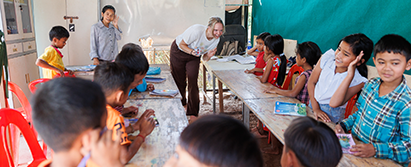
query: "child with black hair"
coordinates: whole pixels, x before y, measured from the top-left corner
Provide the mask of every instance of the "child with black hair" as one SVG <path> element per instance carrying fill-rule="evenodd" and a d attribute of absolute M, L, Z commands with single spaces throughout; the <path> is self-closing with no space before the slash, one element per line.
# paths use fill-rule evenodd
<path fill-rule="evenodd" d="M 295 119 L 294 119 L 284 133 L 284 140 L 285 142 L 281 159 L 281 166 L 284 167 L 333 167 L 337 166 L 339 162 L 343 155 L 341 146 L 339 140 L 335 134 L 332 129 L 322 122 L 317 121 L 309 117 L 300 117 Z"/>
<path fill-rule="evenodd" d="M 105 5 L 102 10 L 101 14 L 102 18 L 98 23 L 92 25 L 90 33 L 90 51 L 89 55 L 94 65 L 98 65 L 102 62 L 109 62 L 113 61 L 118 53 L 118 46 L 117 41 L 121 39 L 121 34 L 122 32 L 118 25 L 119 17 L 115 14 L 116 10 L 112 5 Z"/>
<path fill-rule="evenodd" d="M 256 139 L 241 122 L 228 116 L 220 115 L 208 115 L 199 118 L 194 122 L 188 125 L 183 131 L 180 136 L 180 140 L 179 144 L 176 148 L 175 155 L 173 156 L 166 162 L 165 167 L 198 167 L 202 166 L 225 167 L 263 167 L 263 159 Z"/>
<path fill-rule="evenodd" d="M 77 166 L 83 157 L 90 153 L 92 161 L 101 166 L 107 166 L 117 167 L 122 166 L 119 160 L 120 147 L 119 146 L 119 140 L 106 140 L 107 137 L 111 138 L 112 132 L 107 130 L 100 138 L 100 133 L 105 125 L 106 117 L 105 97 L 99 85 L 90 81 L 78 78 L 57 78 L 44 83 L 36 92 L 33 96 L 31 102 L 33 113 L 33 123 L 36 130 L 44 141 L 53 151 L 53 160 L 46 160 L 40 163 L 38 167 L 54 167 Z"/>
<path fill-rule="evenodd" d="M 286 68 L 287 62 L 284 52 L 283 54 L 284 46 L 284 41 L 282 37 L 280 35 L 276 34 L 277 35 L 271 35 L 267 36 L 264 40 L 264 54 L 266 54 L 269 58 L 262 76 L 260 79 L 261 82 L 264 83 L 268 82 L 272 84 L 277 87 L 281 87 L 285 78 Z"/>
<path fill-rule="evenodd" d="M 268 56 L 269 56 L 268 54 L 264 54 L 264 39 L 271 34 L 267 32 L 262 32 L 264 33 L 259 34 L 256 39 L 256 43 L 257 45 L 248 51 L 247 50 L 247 54 L 255 56 L 257 56 L 256 61 L 255 67 L 254 68 L 249 70 L 247 69 L 243 72 L 248 73 L 253 73 L 258 76 L 259 76 L 263 75 L 264 69 L 269 58 Z M 257 50 L 259 51 L 256 51 Z"/>
<path fill-rule="evenodd" d="M 141 47 L 140 46 L 133 43 L 126 43 L 122 48 L 122 49 L 115 59 L 115 62 L 119 63 L 127 67 L 134 75 L 135 81 L 134 79 L 133 85 L 134 85 L 138 86 L 132 89 L 136 89 L 139 91 L 144 91 L 148 90 L 151 91 L 155 89 L 153 84 L 145 84 L 144 83 L 146 83 L 144 77 L 142 81 L 143 83 L 143 84 L 139 84 L 137 79 L 138 77 L 143 75 L 145 76 L 148 70 L 149 66 L 147 59 Z"/>
<path fill-rule="evenodd" d="M 321 51 L 317 44 L 313 42 L 303 42 L 305 43 L 298 44 L 298 46 L 296 52 L 297 55 L 296 60 L 296 64 L 304 69 L 304 73 L 303 71 L 296 79 L 295 84 L 292 90 L 283 90 L 277 87 L 272 88 L 265 91 L 267 93 L 276 93 L 281 95 L 290 97 L 294 97 L 301 101 L 302 103 L 309 104 L 309 96 L 307 88 L 307 82 L 315 65 L 321 56 Z"/>
<path fill-rule="evenodd" d="M 345 110 L 347 101 L 361 90 L 367 80 L 367 75 L 368 71 L 365 63 L 366 63 L 371 56 L 373 48 L 373 41 L 363 34 L 359 33 L 346 36 L 339 43 L 337 50 L 335 51 L 331 49 L 325 52 L 312 72 L 307 84 L 310 98 L 310 104 L 313 110 L 315 118 L 320 118 L 326 122 L 332 122 L 336 123 L 340 121 L 344 118 Z M 347 82 L 348 86 L 341 83 L 350 78 L 351 78 L 350 82 Z"/>
<path fill-rule="evenodd" d="M 272 88 L 264 91 L 264 92 L 269 93 L 276 93 L 283 96 L 294 97 L 304 103 L 308 105 L 309 101 L 309 96 L 307 86 L 307 82 L 311 74 L 313 68 L 316 63 L 321 56 L 321 51 L 317 44 L 313 42 L 305 42 L 300 44 L 299 44 L 296 51 L 297 57 L 296 56 L 297 65 L 303 68 L 304 70 L 296 79 L 294 88 L 291 90 L 284 90 L 277 87 Z M 263 149 L 263 153 L 269 153 L 274 154 L 279 153 L 279 149 L 281 144 L 273 134 L 271 134 L 271 147 Z"/>
<path fill-rule="evenodd" d="M 133 85 L 132 86 L 132 82 L 136 79 L 140 84 L 144 74 L 135 79 L 134 76 L 125 66 L 114 62 L 108 62 L 99 65 L 95 68 L 94 77 L 94 82 L 100 84 L 105 95 L 107 104 L 106 106 L 107 110 L 107 121 L 106 125 L 109 130 L 113 130 L 113 140 L 119 132 L 121 136 L 120 141 L 122 146 L 120 159 L 123 164 L 126 164 L 137 152 L 141 145 L 144 141 L 146 136 L 151 133 L 155 126 L 155 121 L 150 116 L 154 115 L 154 111 L 150 109 L 145 111 L 135 124 L 130 125 L 126 128 L 124 123 L 124 119 L 119 111 L 115 110 L 114 107 L 121 106 L 127 101 L 128 97 L 128 93 Z M 140 133 L 133 142 L 130 141 L 127 134 L 135 131 L 139 129 Z"/>
<path fill-rule="evenodd" d="M 411 135 L 411 123 L 410 119 L 411 115 L 411 90 L 407 85 L 404 75 L 404 70 L 411 70 L 411 44 L 404 38 L 398 35 L 390 34 L 382 37 L 375 46 L 373 61 L 380 77 L 370 79 L 365 85 L 358 99 L 357 104 L 358 111 L 338 124 L 335 129 L 336 133 L 346 133 L 351 131 L 352 135 L 366 144 L 358 144 L 352 147 L 350 151 L 354 152 L 354 156 L 365 157 L 374 157 L 384 159 L 391 159 L 405 166 L 410 162 L 411 154 L 411 145 L 410 141 Z M 352 70 L 349 70 L 351 73 L 341 85 L 347 86 L 352 76 Z M 350 69 L 355 68 L 350 65 Z"/>
<path fill-rule="evenodd" d="M 37 66 L 42 67 L 43 71 L 43 78 L 53 78 L 55 75 L 60 74 L 60 76 L 64 77 L 64 71 L 68 71 L 70 75 L 73 75 L 72 71 L 66 69 L 63 62 L 63 56 L 61 52 L 57 49 L 62 49 L 66 44 L 66 42 L 68 39 L 70 35 L 69 33 L 64 27 L 60 26 L 53 26 L 49 33 L 49 38 L 51 42 L 51 45 L 45 49 L 44 53 L 37 59 L 36 64 Z"/>

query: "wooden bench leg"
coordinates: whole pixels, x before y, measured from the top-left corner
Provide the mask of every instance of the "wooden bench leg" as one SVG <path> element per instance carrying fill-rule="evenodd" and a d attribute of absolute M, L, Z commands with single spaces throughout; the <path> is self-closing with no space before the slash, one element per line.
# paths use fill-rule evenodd
<path fill-rule="evenodd" d="M 216 96 L 215 91 L 215 79 L 216 81 L 214 74 L 212 74 L 212 79 L 213 91 L 212 95 L 213 93 L 213 112 L 215 115 L 216 111 L 216 98 L 215 94 Z"/>
<path fill-rule="evenodd" d="M 218 81 L 218 85 L 219 101 L 219 105 L 220 113 L 224 113 L 224 109 L 223 98 L 223 86 L 221 81 L 219 79 Z"/>
<path fill-rule="evenodd" d="M 244 102 L 242 105 L 243 115 L 243 119 L 244 125 L 245 125 L 248 130 L 249 128 L 249 121 L 250 115 L 249 117 L 250 110 L 245 104 Z"/>
<path fill-rule="evenodd" d="M 206 81 L 206 68 L 204 64 L 202 66 L 203 80 L 203 95 L 204 103 L 208 102 L 207 101 L 206 92 L 207 88 Z"/>

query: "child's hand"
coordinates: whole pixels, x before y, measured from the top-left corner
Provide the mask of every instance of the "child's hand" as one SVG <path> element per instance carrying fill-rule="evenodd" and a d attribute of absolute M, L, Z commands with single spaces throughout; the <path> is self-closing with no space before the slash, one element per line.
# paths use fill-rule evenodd
<path fill-rule="evenodd" d="M 113 27 L 114 25 L 117 29 L 119 17 L 118 15 L 115 15 L 113 21 L 112 20 Z"/>
<path fill-rule="evenodd" d="M 247 69 L 243 72 L 247 73 L 251 73 L 250 70 Z"/>
<path fill-rule="evenodd" d="M 331 121 L 326 113 L 320 110 L 314 110 L 313 113 L 314 111 L 314 116 L 317 121 L 318 119 L 319 118 L 325 122 L 331 122 Z"/>
<path fill-rule="evenodd" d="M 155 111 L 151 109 L 147 109 L 141 116 L 138 120 L 133 126 L 133 127 L 135 130 L 139 130 L 141 129 L 141 125 L 144 120 L 150 118 L 150 116 L 155 116 L 154 112 Z"/>
<path fill-rule="evenodd" d="M 59 69 L 58 70 L 57 72 L 60 74 L 60 77 L 65 77 L 64 71 Z"/>
<path fill-rule="evenodd" d="M 139 110 L 138 109 L 137 107 L 131 106 L 130 107 L 124 108 L 123 109 L 121 112 L 122 116 L 123 115 L 130 113 L 130 115 L 137 115 Z"/>
<path fill-rule="evenodd" d="M 155 127 L 155 120 L 153 118 L 149 117 L 147 118 L 141 118 L 138 120 L 142 120 L 140 126 L 140 134 L 144 136 L 148 136 L 153 130 Z"/>
<path fill-rule="evenodd" d="M 115 141 L 113 141 L 112 136 L 113 133 L 112 130 L 108 130 L 100 136 L 101 129 L 97 129 L 92 131 L 90 135 L 91 155 L 91 159 L 97 164 L 102 167 L 120 167 L 124 165 L 120 162 L 120 153 L 121 147 L 120 140 L 120 136 L 117 137 Z"/>
<path fill-rule="evenodd" d="M 338 124 L 336 125 L 334 130 L 336 134 L 344 134 L 344 131 L 342 127 Z"/>
<path fill-rule="evenodd" d="M 155 90 L 155 88 L 153 84 L 148 84 L 147 86 L 147 90 L 151 91 Z"/>
<path fill-rule="evenodd" d="M 349 65 L 348 71 L 351 72 L 349 71 L 354 71 L 356 67 L 362 64 L 361 60 L 364 54 L 362 50 L 360 53 Z"/>
<path fill-rule="evenodd" d="M 74 72 L 70 70 L 65 70 L 67 71 L 69 75 L 74 75 Z"/>
<path fill-rule="evenodd" d="M 349 150 L 352 152 L 354 152 L 353 156 L 354 155 L 360 157 L 361 157 L 365 158 L 374 156 L 376 153 L 374 146 L 371 144 L 359 144 L 352 146 L 353 147 Z"/>
<path fill-rule="evenodd" d="M 263 91 L 263 93 L 267 93 L 276 94 L 276 91 L 273 89 L 267 89 Z"/>
<path fill-rule="evenodd" d="M 93 65 L 99 65 L 100 63 L 98 59 L 96 58 L 94 58 L 93 61 Z"/>

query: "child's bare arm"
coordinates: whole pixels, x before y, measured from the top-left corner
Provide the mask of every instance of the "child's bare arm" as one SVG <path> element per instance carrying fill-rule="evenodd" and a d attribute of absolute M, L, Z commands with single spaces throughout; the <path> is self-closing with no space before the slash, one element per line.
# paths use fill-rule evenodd
<path fill-rule="evenodd" d="M 258 47 L 254 47 L 249 50 L 247 52 L 248 55 L 257 56 L 258 56 L 259 52 L 256 52 L 257 48 Z"/>
<path fill-rule="evenodd" d="M 254 68 L 249 70 L 247 69 L 243 72 L 248 73 L 260 72 L 264 72 L 264 69 L 262 68 Z"/>
<path fill-rule="evenodd" d="M 326 122 L 330 122 L 331 121 L 326 113 L 323 112 L 320 108 L 319 104 L 316 100 L 314 94 L 315 90 L 315 86 L 318 81 L 320 75 L 322 70 L 320 66 L 321 62 L 321 58 L 317 63 L 319 65 L 316 65 L 307 83 L 309 96 L 310 98 L 310 103 L 311 103 L 314 114 L 315 119 L 321 118 L 322 120 Z"/>
<path fill-rule="evenodd" d="M 123 145 L 121 149 L 121 153 L 120 159 L 123 164 L 124 164 L 128 163 L 131 159 L 137 152 L 141 146 L 145 139 L 153 130 L 155 126 L 155 122 L 153 118 L 147 117 L 149 118 L 143 118 L 141 116 L 139 120 L 142 120 L 140 127 L 140 132 L 136 139 L 129 145 Z"/>
<path fill-rule="evenodd" d="M 358 62 L 359 64 L 360 62 L 363 54 L 362 50 L 360 54 L 354 61 L 353 60 L 350 64 L 347 71 L 347 75 L 344 79 L 331 98 L 329 103 L 330 107 L 338 107 L 344 104 L 353 96 L 361 90 L 364 85 L 364 83 L 354 86 L 350 88 L 349 87 L 355 74 L 355 70 Z"/>
<path fill-rule="evenodd" d="M 260 80 L 261 83 L 266 83 L 267 81 L 273 66 L 273 60 L 271 59 L 270 58 L 267 62 L 266 68 Z"/>
<path fill-rule="evenodd" d="M 59 68 L 56 67 L 51 65 L 47 62 L 41 59 L 37 59 L 36 64 L 37 66 L 48 69 L 55 71 L 61 75 L 62 76 L 64 76 L 64 71 L 59 69 Z"/>
<path fill-rule="evenodd" d="M 297 82 L 292 90 L 285 90 L 277 88 L 276 87 L 269 92 L 268 93 L 272 92 L 283 96 L 292 97 L 296 97 L 300 92 L 303 88 L 306 82 L 306 78 L 305 75 L 302 75 Z"/>

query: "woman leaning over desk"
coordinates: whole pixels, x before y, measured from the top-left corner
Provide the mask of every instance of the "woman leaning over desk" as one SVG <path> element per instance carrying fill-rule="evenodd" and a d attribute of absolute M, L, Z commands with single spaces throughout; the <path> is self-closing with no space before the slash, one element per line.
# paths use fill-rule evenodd
<path fill-rule="evenodd" d="M 218 17 L 211 17 L 207 26 L 198 24 L 193 25 L 187 29 L 173 41 L 170 51 L 170 62 L 171 72 L 173 77 L 182 96 L 182 104 L 187 106 L 187 111 L 186 115 L 194 116 L 197 117 L 199 110 L 199 91 L 197 81 L 199 69 L 200 58 L 203 54 L 203 60 L 208 60 L 215 54 L 217 45 L 219 42 L 219 37 L 223 34 L 224 28 L 223 21 Z M 187 77 L 188 79 L 188 103 L 187 100 L 186 95 Z"/>

